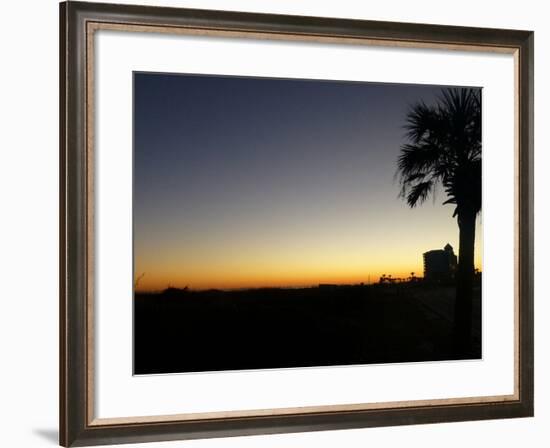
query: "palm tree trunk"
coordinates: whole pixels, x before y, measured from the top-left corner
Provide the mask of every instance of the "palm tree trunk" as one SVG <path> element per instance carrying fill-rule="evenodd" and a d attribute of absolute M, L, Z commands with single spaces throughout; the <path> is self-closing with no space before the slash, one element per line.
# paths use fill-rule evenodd
<path fill-rule="evenodd" d="M 472 338 L 473 283 L 474 275 L 474 254 L 475 232 L 475 225 L 476 213 L 467 211 L 460 214 L 458 218 L 459 232 L 459 254 L 456 289 L 456 294 L 454 312 L 454 346 L 456 354 L 461 357 L 466 356 L 471 352 Z"/>

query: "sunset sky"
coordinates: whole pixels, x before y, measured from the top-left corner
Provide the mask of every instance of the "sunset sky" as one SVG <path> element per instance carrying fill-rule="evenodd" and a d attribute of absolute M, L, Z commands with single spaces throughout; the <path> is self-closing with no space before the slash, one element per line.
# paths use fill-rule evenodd
<path fill-rule="evenodd" d="M 458 229 L 451 205 L 442 206 L 444 193 L 412 210 L 398 196 L 399 186 L 394 177 L 399 149 L 404 142 L 403 123 L 409 106 L 419 100 L 433 102 L 441 87 L 411 85 L 134 73 L 134 268 L 139 290 L 158 290 L 171 286 L 195 289 L 317 285 L 321 283 L 343 283 L 376 282 L 382 273 L 398 277 L 422 274 L 422 252 L 451 244 L 458 253 Z M 476 267 L 481 268 L 482 226 L 479 217 L 476 238 Z"/>

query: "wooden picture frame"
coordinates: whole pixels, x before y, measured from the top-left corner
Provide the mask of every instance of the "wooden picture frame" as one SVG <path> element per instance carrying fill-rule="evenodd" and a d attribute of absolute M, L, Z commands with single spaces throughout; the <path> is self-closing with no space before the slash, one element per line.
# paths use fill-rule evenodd
<path fill-rule="evenodd" d="M 75 446 L 293 432 L 533 416 L 533 107 L 533 32 L 431 25 L 170 8 L 73 2 L 60 3 L 60 325 L 60 445 Z M 94 227 L 93 214 L 94 188 L 92 172 L 94 107 L 92 91 L 93 35 L 98 29 L 127 30 L 140 33 L 150 32 L 233 36 L 258 39 L 310 40 L 324 42 L 474 51 L 491 51 L 512 54 L 516 62 L 516 251 L 515 392 L 512 396 L 433 400 L 429 402 L 402 402 L 295 409 L 253 411 L 197 416 L 150 417 L 110 419 L 95 419 L 94 414 L 94 384 L 93 243 Z"/>

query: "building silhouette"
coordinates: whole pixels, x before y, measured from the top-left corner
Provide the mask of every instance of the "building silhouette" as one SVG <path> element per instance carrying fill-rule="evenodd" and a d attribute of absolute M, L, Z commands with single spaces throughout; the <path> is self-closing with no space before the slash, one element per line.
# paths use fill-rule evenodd
<path fill-rule="evenodd" d="M 441 281 L 454 279 L 457 267 L 457 258 L 451 245 L 447 243 L 443 249 L 427 251 L 423 254 L 424 266 L 424 279 L 432 281 Z"/>

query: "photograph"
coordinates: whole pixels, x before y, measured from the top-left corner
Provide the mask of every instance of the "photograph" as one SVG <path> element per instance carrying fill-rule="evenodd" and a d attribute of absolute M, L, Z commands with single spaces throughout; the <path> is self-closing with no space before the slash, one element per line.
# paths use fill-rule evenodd
<path fill-rule="evenodd" d="M 545 31 L 543 24 L 520 19 L 522 8 L 509 8 L 508 17 L 476 4 L 449 14 L 429 15 L 438 8 L 390 8 L 387 15 L 360 8 L 354 12 L 320 10 L 317 4 L 292 10 L 274 6 L 194 9 L 183 5 L 139 5 L 70 1 L 59 4 L 59 70 L 59 116 L 44 113 L 44 132 L 18 132 L 16 137 L 59 131 L 58 277 L 59 308 L 52 322 L 59 331 L 57 358 L 59 442 L 63 447 L 218 438 L 218 442 L 254 440 L 311 440 L 316 447 L 332 433 L 351 435 L 365 430 L 383 445 L 406 445 L 414 436 L 432 446 L 469 442 L 461 437 L 468 422 L 494 419 L 469 438 L 492 441 L 499 420 L 510 419 L 498 432 L 505 446 L 521 445 L 522 439 L 506 432 L 535 422 L 535 342 L 535 293 L 535 111 L 534 90 L 535 28 Z M 26 269 L 30 258 L 13 237 Z M 456 429 L 454 436 L 438 430 L 433 423 Z M 42 182 L 42 188 L 28 187 L 33 196 L 52 183 Z M 37 323 L 45 315 L 27 306 Z M 45 352 L 31 363 L 41 365 Z"/>
<path fill-rule="evenodd" d="M 297 79 L 135 71 L 133 77 L 133 375 L 451 361 L 482 359 L 482 286 L 483 264 L 482 190 L 482 88 L 478 86 L 407 84 L 311 79 Z"/>

